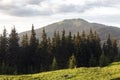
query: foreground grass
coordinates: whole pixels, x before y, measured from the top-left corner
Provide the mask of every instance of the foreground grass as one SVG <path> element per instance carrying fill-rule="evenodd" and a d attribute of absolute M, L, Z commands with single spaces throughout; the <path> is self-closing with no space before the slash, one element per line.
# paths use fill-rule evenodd
<path fill-rule="evenodd" d="M 22 75 L 15 75 L 17 76 L 10 75 L 12 76 L 8 75 L 10 76 L 6 75 L 0 75 L 0 80 L 120 80 L 120 62 L 115 62 L 106 67 L 100 68 L 101 67 L 89 68 L 83 68 L 85 67 L 81 68 L 71 69 L 62 70 L 47 72 L 40 73 L 36 74 Z"/>

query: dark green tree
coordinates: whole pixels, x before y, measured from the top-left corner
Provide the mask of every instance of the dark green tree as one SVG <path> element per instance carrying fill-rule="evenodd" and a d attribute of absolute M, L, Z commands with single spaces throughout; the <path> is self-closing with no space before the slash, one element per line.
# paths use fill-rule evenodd
<path fill-rule="evenodd" d="M 113 41 L 112 40 L 110 36 L 110 35 L 109 33 L 108 38 L 104 46 L 103 45 L 103 50 L 105 54 L 106 58 L 107 56 L 109 60 L 109 63 L 113 62 L 114 60 L 115 55 L 117 55 L 117 43 Z"/>
<path fill-rule="evenodd" d="M 71 69 L 76 67 L 76 59 L 74 55 L 74 54 L 70 57 L 69 64 L 69 68 Z"/>
<path fill-rule="evenodd" d="M 4 28 L 3 33 L 2 48 L 2 53 L 4 54 L 3 59 L 3 60 L 6 64 L 6 56 L 8 52 L 8 41 L 6 28 Z"/>
<path fill-rule="evenodd" d="M 29 57 L 29 50 L 28 37 L 26 33 L 24 36 L 23 34 L 22 40 L 20 45 L 21 45 L 20 49 L 20 53 L 18 59 L 19 57 L 19 62 L 18 66 L 19 64 L 18 68 L 18 72 L 21 73 L 29 73 L 29 70 L 28 69 L 30 65 L 28 64 L 29 60 L 28 55 Z"/>
<path fill-rule="evenodd" d="M 32 25 L 31 35 L 30 40 L 30 44 L 29 45 L 31 49 L 32 52 L 30 53 L 35 53 L 36 47 L 38 46 L 38 42 L 36 38 L 36 33 L 34 29 L 34 25 Z"/>
<path fill-rule="evenodd" d="M 89 42 L 89 35 L 87 38 L 87 36 L 84 31 L 83 31 L 81 39 L 81 46 L 80 44 L 81 48 L 81 53 L 80 58 L 81 56 L 80 60 L 80 64 L 81 62 L 80 66 L 87 66 L 88 67 L 89 66 L 89 62 L 91 55 L 90 47 Z"/>
<path fill-rule="evenodd" d="M 68 68 L 68 63 L 69 65 L 68 61 L 69 63 L 69 52 L 67 52 L 67 45 L 66 38 L 65 34 L 66 34 L 64 29 L 63 29 L 60 43 L 57 44 L 60 44 L 59 53 L 57 54 L 59 58 L 58 61 L 59 61 L 58 64 L 58 68 L 62 69 L 67 68 Z"/>
<path fill-rule="evenodd" d="M 49 37 L 47 40 L 47 35 L 45 31 L 45 27 L 44 29 L 43 27 L 42 38 L 41 42 L 39 46 L 41 50 L 40 54 L 41 58 L 41 68 L 42 70 L 40 71 L 45 71 L 50 70 L 50 64 L 51 66 L 50 62 L 52 63 L 51 59 L 50 61 L 51 52 L 51 42 Z"/>
<path fill-rule="evenodd" d="M 98 66 L 99 65 L 99 61 L 102 51 L 101 46 L 101 42 L 98 34 L 95 30 L 94 37 L 94 42 L 93 40 L 94 48 L 94 57 L 96 58 L 95 61 L 96 61 L 95 66 Z"/>
<path fill-rule="evenodd" d="M 60 43 L 60 39 L 59 30 L 57 33 L 55 30 L 54 35 L 54 36 L 52 40 L 52 53 L 55 59 L 56 59 L 56 61 L 57 65 L 56 63 L 57 69 L 59 69 L 59 65 L 58 67 L 60 60 L 59 60 L 60 58 L 59 53 L 60 55 L 60 50 L 61 44 Z"/>
<path fill-rule="evenodd" d="M 57 70 L 58 69 L 57 66 L 57 62 L 55 57 L 54 57 L 52 62 L 51 69 L 52 70 Z"/>
<path fill-rule="evenodd" d="M 0 65 L 2 65 L 3 59 L 2 47 L 2 43 L 3 39 L 2 35 L 0 35 Z"/>
<path fill-rule="evenodd" d="M 110 34 L 108 34 L 108 38 L 106 43 L 107 51 L 108 54 L 105 55 L 109 58 L 110 62 L 112 62 L 113 54 L 114 54 L 113 51 L 112 46 L 112 42 Z"/>
<path fill-rule="evenodd" d="M 16 71 L 17 64 L 19 63 L 17 63 L 18 61 L 19 47 L 19 40 L 18 33 L 16 31 L 15 26 L 12 30 L 10 35 L 9 36 L 9 48 L 8 46 L 9 52 L 8 50 L 9 54 L 7 54 L 7 64 L 9 65 L 10 69 L 9 69 L 11 74 L 11 72 L 14 72 Z"/>
<path fill-rule="evenodd" d="M 30 67 L 31 65 L 30 71 L 31 69 L 31 73 L 37 72 L 36 71 L 36 66 L 37 62 L 36 59 L 37 54 L 36 56 L 37 53 L 36 52 L 38 45 L 38 40 L 36 38 L 36 33 L 34 29 L 34 25 L 32 23 L 32 28 L 31 33 L 29 47 L 29 53 L 28 58 L 29 56 L 29 62 L 28 63 Z"/>
<path fill-rule="evenodd" d="M 99 64 L 100 68 L 101 67 L 105 66 L 109 64 L 109 60 L 108 59 L 103 52 L 100 57 Z"/>
<path fill-rule="evenodd" d="M 96 65 L 96 61 L 97 63 L 96 59 L 97 58 L 92 55 L 94 54 L 91 54 L 91 59 L 90 57 L 89 63 L 90 67 L 95 67 Z"/>
<path fill-rule="evenodd" d="M 66 49 L 69 57 L 73 56 L 72 55 L 73 52 L 74 54 L 74 47 L 73 40 L 71 32 L 69 32 L 69 34 L 66 38 L 66 48 L 68 49 Z"/>
<path fill-rule="evenodd" d="M 3 34 L 1 36 L 0 43 L 0 47 L 1 45 L 0 50 L 0 54 L 1 52 L 0 56 L 1 58 L 0 59 L 0 63 L 4 63 L 3 62 L 5 63 L 6 61 L 6 57 L 8 50 L 8 42 L 6 29 L 4 27 Z"/>
<path fill-rule="evenodd" d="M 28 47 L 29 43 L 28 45 L 28 38 L 27 34 L 25 35 L 23 35 L 22 39 L 21 46 L 24 48 Z"/>
<path fill-rule="evenodd" d="M 81 66 L 81 37 L 79 33 L 80 32 L 77 32 L 77 36 L 75 36 L 74 41 L 74 52 L 76 59 L 76 66 L 79 67 Z"/>
<path fill-rule="evenodd" d="M 113 52 L 113 57 L 112 61 L 119 61 L 118 57 L 119 59 L 120 57 L 118 50 L 117 40 L 113 39 L 112 42 L 112 47 L 114 54 Z"/>

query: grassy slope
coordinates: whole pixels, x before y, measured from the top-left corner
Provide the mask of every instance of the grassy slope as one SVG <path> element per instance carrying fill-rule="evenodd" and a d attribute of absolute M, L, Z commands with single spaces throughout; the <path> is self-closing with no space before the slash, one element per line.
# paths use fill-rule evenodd
<path fill-rule="evenodd" d="M 101 68 L 97 67 L 93 68 L 83 68 L 85 67 L 81 68 L 71 69 L 61 70 L 49 72 L 45 72 L 36 74 L 22 75 L 13 76 L 11 75 L 12 76 L 4 75 L 0 75 L 0 80 L 120 80 L 120 62 L 117 62 L 113 63 L 110 65 L 106 67 Z"/>

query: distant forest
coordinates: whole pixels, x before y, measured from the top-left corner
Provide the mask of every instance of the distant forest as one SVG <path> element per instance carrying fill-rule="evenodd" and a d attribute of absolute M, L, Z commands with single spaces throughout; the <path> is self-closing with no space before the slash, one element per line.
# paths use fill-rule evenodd
<path fill-rule="evenodd" d="M 36 34 L 34 29 L 34 25 L 32 25 L 31 36 L 29 37 L 26 35 L 28 34 L 24 35 L 23 36 L 21 41 L 15 28 L 12 29 L 10 34 L 8 37 L 7 34 L 6 29 L 3 30 L 3 34 L 1 35 L 0 36 L 0 74 L 21 74 L 36 73 L 40 72 L 47 71 L 62 69 L 82 67 L 94 67 L 98 66 L 102 67 L 105 66 L 114 61 L 119 61 L 120 59 L 120 54 L 118 51 L 117 40 L 111 38 L 110 35 L 109 33 L 108 36 L 104 42 L 101 42 L 99 36 L 97 32 L 90 29 L 89 34 L 87 34 L 83 31 L 80 35 L 78 31 L 76 35 L 75 35 L 70 32 L 69 33 L 68 35 L 65 34 L 65 30 L 63 28 L 63 30 L 60 34 L 58 30 L 54 32 L 54 36 L 55 37 L 51 38 L 46 35 L 45 28 L 43 28 L 43 32 L 41 33 L 42 35 L 40 41 L 36 38 Z"/>

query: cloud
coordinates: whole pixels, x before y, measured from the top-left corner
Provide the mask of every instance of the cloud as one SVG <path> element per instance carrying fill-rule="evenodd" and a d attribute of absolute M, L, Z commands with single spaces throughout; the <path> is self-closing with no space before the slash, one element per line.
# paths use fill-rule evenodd
<path fill-rule="evenodd" d="M 36 1 L 31 0 L 27 0 L 22 2 L 23 1 L 17 0 L 19 1 L 11 0 L 8 2 L 1 1 L 0 4 L 0 12 L 3 13 L 14 16 L 24 17 L 24 16 L 28 17 L 26 16 L 33 16 L 44 15 L 48 15 L 52 12 L 48 9 L 46 9 L 42 7 L 41 7 L 40 3 L 44 0 L 34 0 Z"/>
<path fill-rule="evenodd" d="M 91 9 L 98 8 L 99 9 L 101 7 L 107 7 L 114 8 L 112 7 L 117 8 L 119 8 L 115 5 L 120 5 L 120 4 L 119 0 L 109 1 L 111 0 L 78 0 L 80 1 L 76 0 L 60 0 L 64 2 L 62 2 L 57 4 L 58 3 L 53 3 L 47 4 L 51 6 L 49 7 L 52 8 L 54 12 L 54 14 L 59 13 L 85 13 L 83 12 L 87 11 Z"/>
<path fill-rule="evenodd" d="M 21 0 L 0 0 L 0 12 L 6 14 L 14 16 L 24 17 L 37 16 L 50 16 L 56 14 L 71 13 L 83 13 L 91 9 L 102 7 L 113 7 L 117 8 L 118 7 L 120 8 L 120 6 L 118 6 L 116 5 L 120 5 L 120 4 L 119 0 L 23 0 L 25 1 Z"/>
<path fill-rule="evenodd" d="M 27 5 L 23 7 L 16 6 L 16 8 L 12 8 L 11 10 L 5 11 L 8 13 L 15 16 L 25 17 L 26 16 L 31 16 L 44 15 L 45 16 L 46 15 L 50 15 L 51 13 L 51 11 L 44 9 L 40 8 L 42 7 L 31 5 Z"/>
<path fill-rule="evenodd" d="M 39 3 L 46 1 L 44 0 L 28 0 L 27 2 L 30 4 L 41 4 Z"/>

